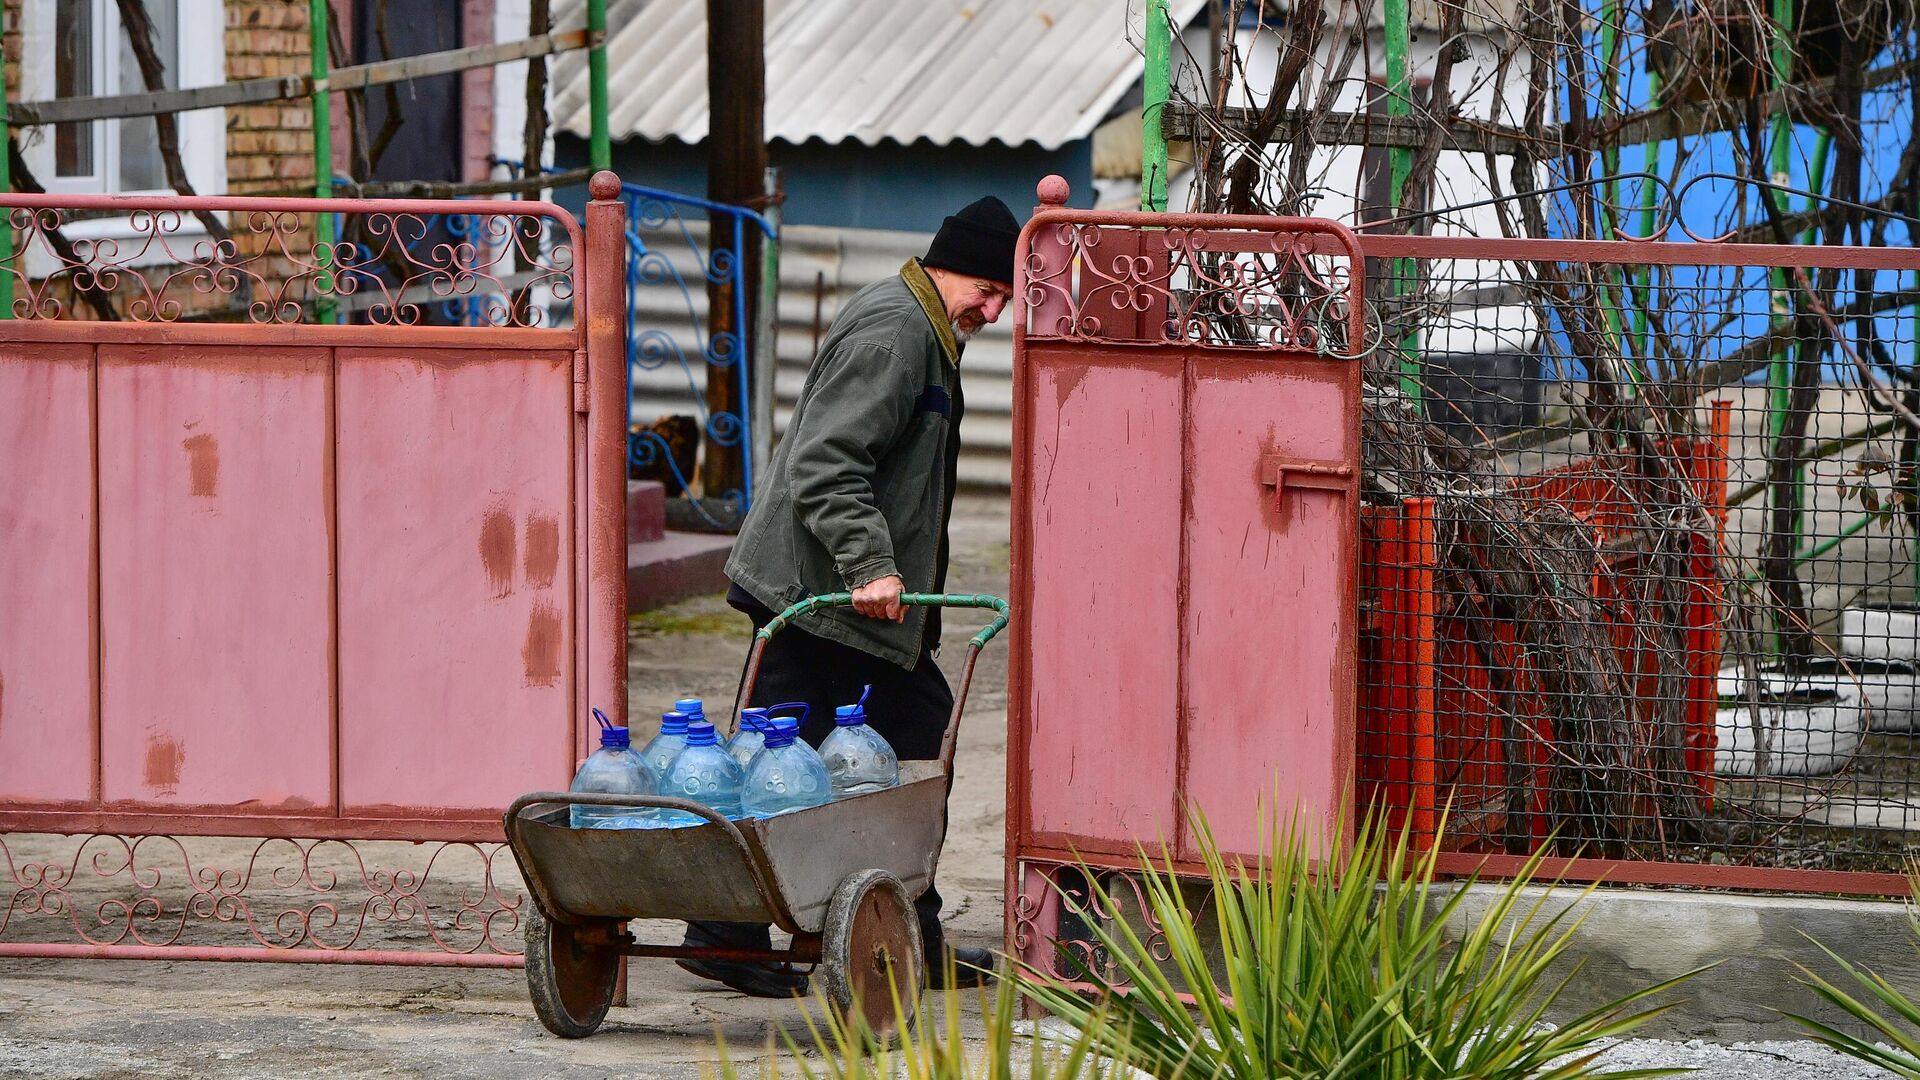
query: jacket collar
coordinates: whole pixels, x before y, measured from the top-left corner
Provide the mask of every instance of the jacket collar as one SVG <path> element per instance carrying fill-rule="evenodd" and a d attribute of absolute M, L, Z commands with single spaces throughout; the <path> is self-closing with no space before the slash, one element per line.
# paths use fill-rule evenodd
<path fill-rule="evenodd" d="M 909 258 L 900 270 L 900 275 L 922 308 L 943 348 L 949 363 L 957 367 L 960 353 L 958 344 L 938 289 L 917 258 Z"/>

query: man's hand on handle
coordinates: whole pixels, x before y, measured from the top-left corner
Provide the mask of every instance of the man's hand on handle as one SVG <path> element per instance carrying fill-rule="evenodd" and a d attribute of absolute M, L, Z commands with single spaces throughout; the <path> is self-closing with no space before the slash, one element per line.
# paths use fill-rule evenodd
<path fill-rule="evenodd" d="M 855 610 L 862 615 L 872 618 L 882 618 L 903 623 L 906 613 L 906 606 L 899 601 L 905 590 L 903 579 L 897 575 L 884 577 L 854 589 L 852 593 L 852 603 Z"/>

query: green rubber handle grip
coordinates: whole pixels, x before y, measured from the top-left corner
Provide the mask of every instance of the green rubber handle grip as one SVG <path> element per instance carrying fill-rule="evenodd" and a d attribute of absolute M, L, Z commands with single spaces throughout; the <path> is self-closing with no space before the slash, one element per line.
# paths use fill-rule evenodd
<path fill-rule="evenodd" d="M 971 639 L 970 645 L 978 649 L 991 641 L 1010 621 L 1010 606 L 1004 599 L 985 594 L 938 594 L 906 593 L 901 596 L 901 603 L 910 606 L 925 606 L 991 609 L 997 611 L 997 616 Z M 842 592 L 811 597 L 795 604 L 782 612 L 756 633 L 757 640 L 770 638 L 798 618 L 821 608 L 852 606 L 852 593 Z"/>

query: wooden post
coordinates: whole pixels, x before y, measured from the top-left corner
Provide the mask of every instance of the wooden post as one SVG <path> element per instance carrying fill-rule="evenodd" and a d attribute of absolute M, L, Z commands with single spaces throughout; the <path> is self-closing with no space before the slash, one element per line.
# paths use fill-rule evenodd
<path fill-rule="evenodd" d="M 754 204 L 763 193 L 767 158 L 763 133 L 764 85 L 764 0 L 708 0 L 708 83 L 710 110 L 708 149 L 708 197 L 711 202 L 740 206 Z M 759 229 L 739 229 L 742 242 L 732 273 L 708 282 L 709 341 L 733 339 L 734 344 L 729 363 L 707 367 L 706 403 L 711 417 L 728 412 L 745 419 L 746 404 L 739 391 L 738 364 L 748 363 L 745 335 L 752 325 L 759 277 Z M 715 439 L 710 419 L 702 470 L 703 495 L 713 500 L 744 486 L 744 457 L 751 449 L 736 427 L 732 445 L 722 446 Z M 709 251 L 717 251 L 736 234 L 734 215 L 710 213 Z"/>

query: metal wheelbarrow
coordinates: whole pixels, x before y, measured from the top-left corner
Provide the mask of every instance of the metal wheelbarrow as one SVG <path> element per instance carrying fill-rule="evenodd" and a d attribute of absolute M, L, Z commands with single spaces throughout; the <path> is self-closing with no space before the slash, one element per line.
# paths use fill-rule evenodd
<path fill-rule="evenodd" d="M 535 792 L 516 799 L 504 814 L 506 836 L 533 899 L 526 916 L 525 973 L 534 1010 L 547 1029 L 565 1038 L 585 1037 L 599 1028 L 613 999 L 622 955 L 731 961 L 784 961 L 813 966 L 814 978 L 834 1007 L 884 1036 L 913 1022 L 927 974 L 913 899 L 932 882 L 946 827 L 946 799 L 958 728 L 979 652 L 1010 621 L 1007 602 L 987 595 L 906 594 L 908 605 L 991 608 L 997 617 L 969 640 L 961 682 L 936 761 L 902 761 L 900 785 L 769 818 L 732 821 L 698 803 L 673 797 Z M 708 948 L 638 942 L 625 925 L 640 918 L 771 923 L 793 936 L 786 949 Z M 683 828 L 636 830 L 572 829 L 567 822 L 572 804 L 636 806 L 687 811 L 707 823 Z M 850 593 L 817 596 L 790 607 L 757 632 L 728 731 L 729 737 L 753 691 L 767 641 L 791 622 L 821 607 L 851 605 Z"/>

